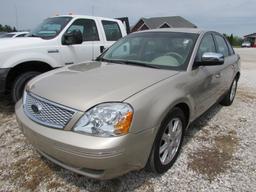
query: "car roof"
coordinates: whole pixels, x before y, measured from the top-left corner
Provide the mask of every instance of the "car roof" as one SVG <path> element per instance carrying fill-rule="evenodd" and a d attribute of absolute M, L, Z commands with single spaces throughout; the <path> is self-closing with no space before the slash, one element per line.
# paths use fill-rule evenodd
<path fill-rule="evenodd" d="M 175 32 L 188 33 L 192 33 L 199 34 L 207 32 L 207 31 L 202 29 L 196 28 L 163 28 L 159 29 L 155 29 L 140 31 L 136 33 L 145 32 Z"/>
<path fill-rule="evenodd" d="M 75 15 L 69 14 L 71 15 L 60 15 L 51 17 L 51 18 L 58 17 L 66 17 L 79 18 L 92 19 L 107 20 L 119 21 L 120 20 L 104 17 L 93 16 L 85 15 Z"/>
<path fill-rule="evenodd" d="M 12 34 L 17 35 L 30 33 L 28 32 L 11 32 L 7 34 Z"/>

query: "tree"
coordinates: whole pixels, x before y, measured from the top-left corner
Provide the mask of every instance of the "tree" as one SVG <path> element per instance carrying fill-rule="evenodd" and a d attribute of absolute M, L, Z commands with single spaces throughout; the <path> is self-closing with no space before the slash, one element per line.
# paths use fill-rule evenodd
<path fill-rule="evenodd" d="M 0 32 L 16 32 L 17 31 L 16 27 L 12 27 L 8 25 L 4 25 L 0 24 Z"/>
<path fill-rule="evenodd" d="M 243 42 L 243 38 L 242 38 L 238 36 L 234 36 L 233 34 L 229 35 L 228 35 L 224 33 L 225 34 L 223 34 L 232 46 L 241 46 L 242 42 Z"/>
<path fill-rule="evenodd" d="M 229 41 L 231 45 L 234 45 L 234 38 L 232 33 L 229 37 Z"/>

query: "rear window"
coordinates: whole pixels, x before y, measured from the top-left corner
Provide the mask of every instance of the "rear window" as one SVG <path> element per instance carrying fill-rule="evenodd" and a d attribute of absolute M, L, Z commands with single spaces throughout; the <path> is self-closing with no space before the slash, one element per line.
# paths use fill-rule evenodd
<path fill-rule="evenodd" d="M 116 41 L 122 37 L 121 31 L 117 22 L 111 21 L 107 21 L 103 20 L 102 23 L 105 33 L 107 41 Z"/>

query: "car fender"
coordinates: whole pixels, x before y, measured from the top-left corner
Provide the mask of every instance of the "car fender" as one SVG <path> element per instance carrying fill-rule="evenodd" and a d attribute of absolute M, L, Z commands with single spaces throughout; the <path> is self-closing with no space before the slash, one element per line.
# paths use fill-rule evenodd
<path fill-rule="evenodd" d="M 148 88 L 126 100 L 124 100 L 134 107 L 134 113 L 135 113 L 132 125 L 138 125 L 135 127 L 131 127 L 130 131 L 135 133 L 140 132 L 147 129 L 155 128 L 159 128 L 162 122 L 167 115 L 170 110 L 179 104 L 186 104 L 189 109 L 189 114 L 188 124 L 195 117 L 192 115 L 194 112 L 194 102 L 191 96 L 185 91 L 186 85 L 181 83 L 177 88 L 170 82 L 174 79 L 170 78 Z M 159 94 L 164 93 L 166 94 Z"/>
<path fill-rule="evenodd" d="M 19 64 L 27 62 L 36 61 L 37 61 L 49 64 L 52 68 L 62 67 L 60 66 L 62 66 L 60 62 L 58 62 L 55 58 L 43 53 L 33 52 L 28 52 L 26 53 L 22 53 L 10 56 L 3 62 L 1 68 L 12 68 L 18 65 Z"/>
<path fill-rule="evenodd" d="M 169 112 L 177 105 L 182 103 L 187 105 L 191 114 L 194 112 L 193 111 L 193 101 L 190 95 L 186 94 L 186 92 L 181 89 L 177 89 L 171 85 L 174 85 L 170 83 L 171 79 L 166 80 L 156 84 L 137 94 L 124 101 L 130 104 L 134 109 L 134 114 L 132 124 L 130 130 L 131 133 L 136 134 L 143 134 L 143 133 L 147 134 L 147 139 L 145 139 L 144 143 L 146 147 L 145 147 L 143 152 L 144 156 L 144 164 L 146 163 L 149 155 L 151 151 L 154 141 L 161 124 L 166 117 Z M 191 119 L 191 115 L 190 116 L 189 114 L 189 123 Z M 158 94 L 160 93 L 164 93 L 163 90 L 167 94 Z"/>

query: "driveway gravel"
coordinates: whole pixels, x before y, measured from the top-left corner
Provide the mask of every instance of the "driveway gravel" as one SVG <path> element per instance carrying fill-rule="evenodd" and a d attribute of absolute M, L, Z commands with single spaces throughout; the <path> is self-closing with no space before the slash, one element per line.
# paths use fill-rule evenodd
<path fill-rule="evenodd" d="M 21 133 L 17 125 L 13 109 L 13 105 L 9 102 L 8 97 L 0 97 L 0 191 L 105 191 L 176 191 L 180 192 L 185 191 L 255 191 L 256 187 L 256 123 L 255 119 L 256 109 L 256 70 L 256 49 L 236 49 L 241 54 L 242 62 L 242 74 L 236 99 L 231 107 L 223 107 L 217 104 L 191 125 L 186 135 L 183 148 L 179 157 L 173 167 L 166 173 L 162 175 L 157 175 L 143 170 L 139 171 L 135 171 L 118 178 L 107 181 L 99 181 L 87 178 L 76 174 L 55 165 L 39 155 L 27 141 Z"/>

